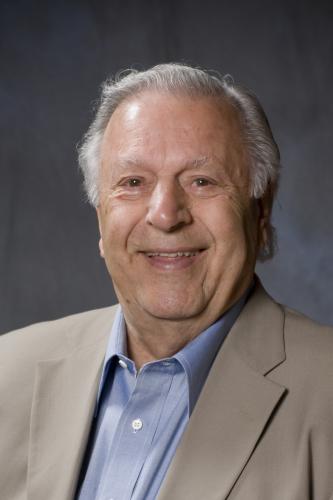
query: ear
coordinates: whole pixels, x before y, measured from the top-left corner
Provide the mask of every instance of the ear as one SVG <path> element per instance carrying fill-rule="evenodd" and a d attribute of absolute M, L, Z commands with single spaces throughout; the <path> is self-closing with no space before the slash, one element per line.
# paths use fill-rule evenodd
<path fill-rule="evenodd" d="M 257 200 L 258 212 L 258 245 L 261 250 L 267 249 L 270 245 L 271 233 L 271 226 L 270 222 L 272 205 L 273 198 L 271 188 L 269 187 L 261 198 Z"/>
<path fill-rule="evenodd" d="M 101 219 L 101 215 L 99 207 L 97 207 L 96 210 L 97 217 L 100 236 L 99 243 L 98 242 L 100 255 L 103 258 L 105 258 L 104 249 L 103 239 L 102 236 Z"/>
<path fill-rule="evenodd" d="M 105 258 L 104 251 L 103 241 L 101 237 L 99 240 L 99 246 L 100 256 L 103 258 Z"/>

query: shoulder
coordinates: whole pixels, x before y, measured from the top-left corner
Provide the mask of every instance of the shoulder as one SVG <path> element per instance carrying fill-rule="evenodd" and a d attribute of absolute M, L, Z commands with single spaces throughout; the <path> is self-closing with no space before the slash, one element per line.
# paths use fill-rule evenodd
<path fill-rule="evenodd" d="M 333 327 L 321 324 L 313 320 L 301 313 L 275 301 L 267 292 L 259 281 L 249 302 L 250 302 L 249 312 L 246 316 L 246 321 L 248 325 L 249 321 L 256 330 L 260 327 L 264 329 L 264 337 L 262 334 L 260 340 L 265 341 L 268 331 L 274 331 L 277 339 L 282 333 L 282 338 L 287 357 L 296 355 L 300 356 L 318 353 L 325 356 L 326 355 L 332 356 L 333 342 Z"/>
<path fill-rule="evenodd" d="M 297 385 L 306 388 L 307 382 L 315 388 L 327 383 L 332 383 L 333 371 L 333 328 L 319 324 L 304 315 L 278 303 L 266 292 L 258 281 L 255 289 L 237 322 L 240 328 L 237 334 L 237 347 L 250 365 L 255 367 L 263 373 L 269 373 L 269 378 L 273 378 L 278 382 L 287 387 Z"/>
<path fill-rule="evenodd" d="M 283 337 L 285 355 L 283 360 L 266 376 L 271 380 L 286 388 L 288 395 L 287 399 L 289 407 L 293 409 L 292 414 L 298 415 L 298 420 L 307 419 L 308 423 L 316 427 L 320 424 L 325 423 L 322 428 L 333 418 L 333 392 L 332 388 L 333 378 L 333 328 L 322 325 L 297 312 L 285 307 L 280 306 L 284 314 Z"/>
<path fill-rule="evenodd" d="M 310 385 L 324 386 L 326 380 L 330 379 L 330 385 L 333 381 L 333 327 L 322 325 L 299 313 L 288 308 L 284 308 L 285 313 L 284 336 L 286 355 L 286 361 L 288 366 L 292 367 L 294 374 L 298 373 L 302 374 L 304 384 L 307 381 Z"/>
<path fill-rule="evenodd" d="M 55 358 L 63 355 L 69 351 L 74 349 L 78 346 L 97 342 L 100 339 L 104 339 L 110 332 L 113 320 L 117 306 L 110 307 L 88 311 L 64 317 L 56 320 L 38 323 L 4 334 L 0 336 L 0 363 L 4 363 L 6 359 L 21 359 L 28 360 L 30 357 L 34 360 L 46 357 Z"/>
<path fill-rule="evenodd" d="M 333 327 L 323 325 L 314 321 L 302 314 L 287 307 L 283 307 L 285 316 L 284 331 L 285 335 L 286 349 L 292 352 L 296 349 L 299 355 L 313 358 L 317 354 L 326 357 L 326 355 L 330 356 L 330 360 L 332 365 L 333 333 Z"/>

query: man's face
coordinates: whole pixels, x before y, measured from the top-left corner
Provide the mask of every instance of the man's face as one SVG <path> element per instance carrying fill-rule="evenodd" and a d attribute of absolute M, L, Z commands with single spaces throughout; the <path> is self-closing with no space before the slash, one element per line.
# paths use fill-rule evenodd
<path fill-rule="evenodd" d="M 257 206 L 249 196 L 248 156 L 243 145 L 238 118 L 230 105 L 206 98 L 196 99 L 155 92 L 146 92 L 121 103 L 110 120 L 103 139 L 100 184 L 100 204 L 97 210 L 101 235 L 100 248 L 113 281 L 118 298 L 124 308 L 132 313 L 172 320 L 199 318 L 204 315 L 214 320 L 237 300 L 251 282 L 257 252 L 258 230 Z"/>

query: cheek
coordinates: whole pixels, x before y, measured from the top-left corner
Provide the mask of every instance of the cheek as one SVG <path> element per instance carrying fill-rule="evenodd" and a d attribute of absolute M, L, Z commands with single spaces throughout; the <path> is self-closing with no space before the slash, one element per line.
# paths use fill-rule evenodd
<path fill-rule="evenodd" d="M 109 205 L 103 214 L 102 232 L 102 236 L 105 254 L 111 254 L 118 249 L 124 250 L 128 246 L 128 242 L 131 236 L 136 229 L 143 217 L 142 209 L 136 204 L 117 202 Z"/>
<path fill-rule="evenodd" d="M 252 247 L 255 241 L 255 226 L 252 214 L 248 207 L 245 208 L 244 204 L 240 201 L 228 198 L 218 205 L 212 205 L 207 211 L 206 226 L 214 239 L 217 251 L 220 254 L 232 253 L 234 257 L 243 255 L 249 251 L 252 252 Z"/>
<path fill-rule="evenodd" d="M 231 203 L 221 203 L 221 204 L 209 207 L 207 211 L 206 222 L 209 229 L 217 243 L 222 242 L 226 242 L 231 239 L 234 239 L 242 230 L 242 223 L 243 219 L 241 211 Z"/>

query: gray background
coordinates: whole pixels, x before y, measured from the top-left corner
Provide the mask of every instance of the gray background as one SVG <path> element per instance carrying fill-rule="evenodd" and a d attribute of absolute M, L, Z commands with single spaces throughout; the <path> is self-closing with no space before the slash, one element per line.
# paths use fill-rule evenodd
<path fill-rule="evenodd" d="M 110 74 L 130 66 L 145 68 L 155 63 L 180 60 L 229 73 L 256 92 L 265 107 L 282 153 L 283 175 L 273 214 L 279 240 L 279 252 L 273 261 L 257 267 L 259 274 L 274 297 L 320 321 L 333 324 L 332 209 L 332 159 L 333 3 L 320 1 L 201 1 L 186 0 L 150 1 L 24 1 L 12 0 L 0 2 L 0 119 L 1 133 L 0 169 L 0 332 L 35 322 L 110 304 L 114 299 L 111 283 L 98 254 L 97 243 L 98 237 L 94 211 L 85 203 L 76 158 L 76 146 L 92 117 L 92 102 L 98 97 L 99 85 Z"/>

